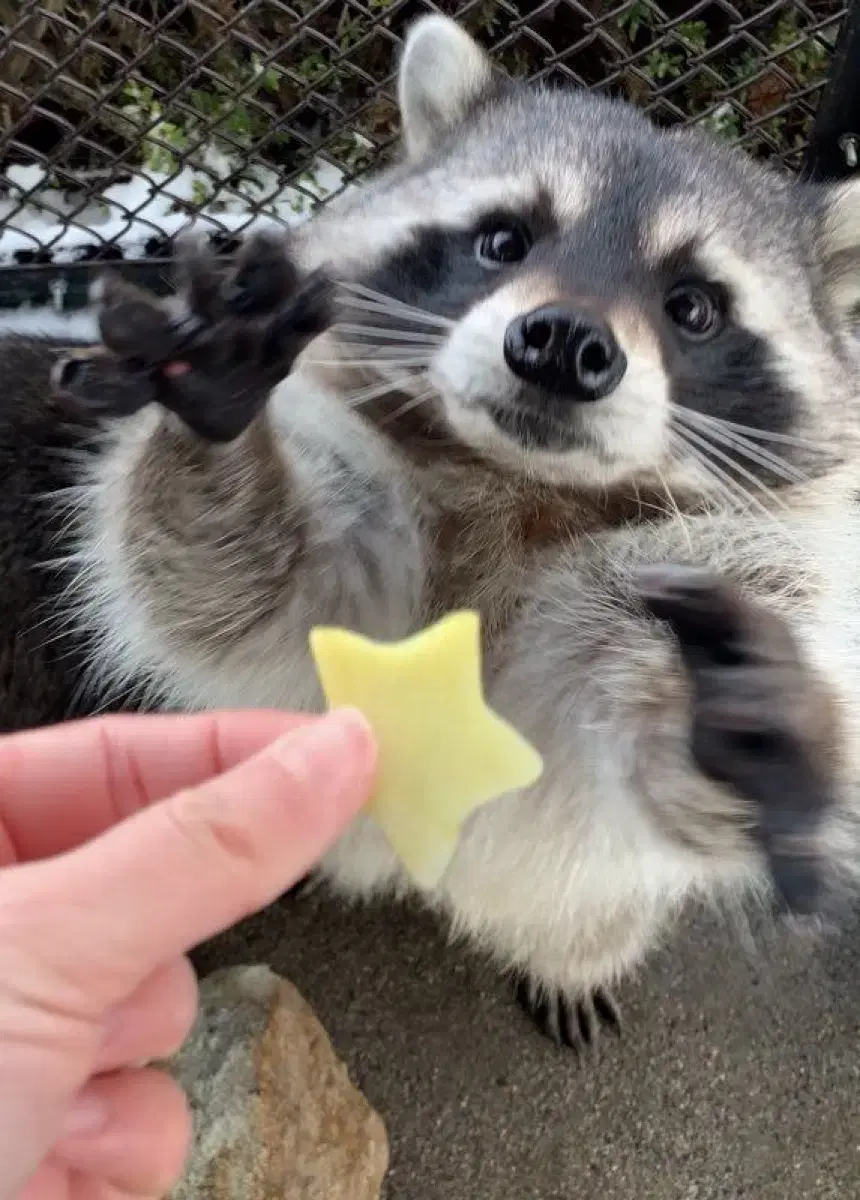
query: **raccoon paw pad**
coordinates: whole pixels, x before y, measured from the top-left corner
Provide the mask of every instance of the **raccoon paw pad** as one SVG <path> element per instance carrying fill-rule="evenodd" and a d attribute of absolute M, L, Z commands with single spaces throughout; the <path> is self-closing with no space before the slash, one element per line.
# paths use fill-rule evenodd
<path fill-rule="evenodd" d="M 62 357 L 55 362 L 51 371 L 51 384 L 54 391 L 74 401 L 91 414 L 109 416 L 129 416 L 156 400 L 156 390 L 152 381 L 144 375 L 130 373 L 120 362 L 100 352 Z"/>
<path fill-rule="evenodd" d="M 828 696 L 803 658 L 788 625 L 778 614 L 743 597 L 731 583 L 706 571 L 671 565 L 641 569 L 637 583 L 646 608 L 672 627 L 694 690 L 690 744 L 691 756 L 704 775 L 755 805 L 755 834 L 769 862 L 771 876 L 783 903 L 794 913 L 813 913 L 824 891 L 821 863 L 815 847 L 815 835 L 825 813 L 835 807 L 836 795 L 830 774 L 832 762 Z"/>

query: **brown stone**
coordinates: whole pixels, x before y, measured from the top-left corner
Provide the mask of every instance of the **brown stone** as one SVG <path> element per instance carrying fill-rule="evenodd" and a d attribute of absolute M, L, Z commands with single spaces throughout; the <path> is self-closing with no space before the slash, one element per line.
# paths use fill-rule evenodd
<path fill-rule="evenodd" d="M 191 1036 L 168 1067 L 189 1096 L 194 1122 L 193 1145 L 183 1180 L 170 1192 L 170 1200 L 377 1200 L 388 1165 L 388 1141 L 382 1120 L 352 1083 L 319 1021 L 294 987 L 265 967 L 252 966 L 219 970 L 202 981 L 199 1016 Z"/>

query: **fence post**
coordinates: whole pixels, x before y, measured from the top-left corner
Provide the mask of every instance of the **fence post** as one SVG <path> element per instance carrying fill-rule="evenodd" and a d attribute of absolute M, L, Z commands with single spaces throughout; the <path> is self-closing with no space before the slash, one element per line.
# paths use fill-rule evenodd
<path fill-rule="evenodd" d="M 850 0 L 840 28 L 828 78 L 823 91 L 802 167 L 801 175 L 808 179 L 821 181 L 846 179 L 860 171 L 860 0 Z"/>

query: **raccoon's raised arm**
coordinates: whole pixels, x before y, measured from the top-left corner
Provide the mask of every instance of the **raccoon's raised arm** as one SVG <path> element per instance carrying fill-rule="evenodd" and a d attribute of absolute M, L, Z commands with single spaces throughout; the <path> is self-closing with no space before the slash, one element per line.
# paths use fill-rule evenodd
<path fill-rule="evenodd" d="M 109 420 L 109 440 L 81 497 L 79 548 L 82 610 L 96 641 L 104 633 L 98 656 L 160 684 L 181 662 L 184 691 L 176 703 L 196 703 L 197 686 L 212 704 L 211 681 L 225 680 L 225 703 L 311 704 L 317 694 L 306 670 L 308 632 L 313 623 L 340 623 L 381 636 L 406 634 L 414 619 L 423 587 L 421 537 L 411 491 L 391 458 L 346 406 L 289 373 L 298 354 L 329 322 L 327 284 L 319 278 L 300 281 L 283 244 L 257 239 L 230 275 L 216 269 L 211 257 L 196 251 L 183 261 L 184 286 L 174 300 L 162 302 L 119 281 L 102 288 L 100 324 L 104 345 L 96 354 L 64 360 L 54 373 L 57 387 Z M 123 611 L 133 596 L 134 614 Z"/>
<path fill-rule="evenodd" d="M 767 539 L 781 536 L 772 529 L 744 529 L 739 519 L 731 530 L 734 582 L 710 567 L 637 564 L 666 550 L 666 538 L 610 536 L 603 545 L 570 557 L 538 585 L 510 640 L 507 663 L 497 685 L 501 706 L 527 714 L 576 764 L 582 797 L 615 817 L 625 836 L 673 844 L 677 853 L 699 861 L 703 885 L 772 880 L 785 905 L 796 914 L 817 912 L 833 870 L 852 865 L 840 860 L 838 831 L 851 781 L 840 777 L 850 765 L 842 719 L 845 699 L 820 663 L 807 660 L 801 624 L 815 618 L 796 592 L 788 608 L 779 594 L 780 572 L 766 570 Z M 718 528 L 704 524 L 697 537 L 707 562 L 727 557 Z"/>
<path fill-rule="evenodd" d="M 302 281 L 288 251 L 286 241 L 266 234 L 254 237 L 233 267 L 227 270 L 214 254 L 189 241 L 180 245 L 177 295 L 167 303 L 111 274 L 101 278 L 94 289 L 103 347 L 59 360 L 53 372 L 54 385 L 89 411 L 110 417 L 129 416 L 156 402 L 204 440 L 219 443 L 231 442 L 247 429 L 267 403 L 272 388 L 288 375 L 299 353 L 330 324 L 332 283 L 319 271 Z"/>

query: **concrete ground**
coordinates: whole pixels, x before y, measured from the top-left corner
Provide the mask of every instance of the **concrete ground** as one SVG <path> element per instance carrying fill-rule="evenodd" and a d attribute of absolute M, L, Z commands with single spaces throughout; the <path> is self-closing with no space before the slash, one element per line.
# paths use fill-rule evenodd
<path fill-rule="evenodd" d="M 543 1040 L 522 1016 L 494 971 L 471 953 L 451 950 L 428 917 L 398 908 L 346 911 L 319 895 L 287 900 L 196 953 L 198 968 L 263 960 L 292 979 L 312 1003 L 358 1083 L 387 1121 L 393 1157 L 385 1200 L 827 1200 L 860 1196 L 860 926 L 822 945 L 770 930 L 744 946 L 736 934 L 701 919 L 652 962 L 644 977 L 621 990 L 627 1029 L 622 1041 L 607 1040 L 597 1062 L 584 1066 Z"/>

